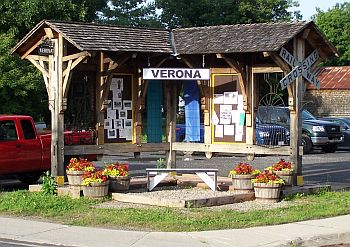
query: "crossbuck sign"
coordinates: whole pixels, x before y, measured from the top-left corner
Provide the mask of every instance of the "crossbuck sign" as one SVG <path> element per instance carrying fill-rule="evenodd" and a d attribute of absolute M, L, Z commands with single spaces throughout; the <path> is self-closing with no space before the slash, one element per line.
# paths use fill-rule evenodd
<path fill-rule="evenodd" d="M 307 80 L 314 85 L 319 89 L 320 87 L 320 82 L 316 77 L 310 70 L 311 66 L 319 59 L 319 53 L 315 50 L 305 59 L 301 62 L 294 58 L 294 56 L 288 52 L 283 46 L 280 52 L 280 56 L 292 67 L 293 67 L 293 70 L 282 79 L 281 78 L 280 82 L 282 89 L 284 89 L 296 79 L 297 77 L 302 76 Z"/>

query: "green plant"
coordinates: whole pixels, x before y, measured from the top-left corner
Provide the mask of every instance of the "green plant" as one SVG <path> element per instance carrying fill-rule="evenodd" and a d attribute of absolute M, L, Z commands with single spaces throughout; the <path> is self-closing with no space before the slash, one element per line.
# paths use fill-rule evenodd
<path fill-rule="evenodd" d="M 284 184 L 283 178 L 282 180 L 279 176 L 278 176 L 274 174 L 269 172 L 270 171 L 264 171 L 256 176 L 256 178 L 250 180 L 254 183 L 258 183 L 275 184 Z"/>
<path fill-rule="evenodd" d="M 156 167 L 159 168 L 165 168 L 165 160 L 163 158 L 159 158 L 156 162 L 157 162 Z"/>
<path fill-rule="evenodd" d="M 57 184 L 54 177 L 51 175 L 49 171 L 45 172 L 42 178 L 43 178 L 42 189 L 41 189 L 44 194 L 49 195 L 54 195 L 56 194 Z"/>
<path fill-rule="evenodd" d="M 67 196 L 60 196 L 44 195 L 43 193 L 29 192 L 26 190 L 0 193 L 0 213 L 3 215 L 9 215 L 21 217 L 26 216 L 38 217 L 52 221 L 70 225 L 89 226 L 109 228 L 116 228 L 159 231 L 183 231 L 181 232 L 242 228 L 266 225 L 271 225 L 337 216 L 338 215 L 345 215 L 350 213 L 350 192 L 325 192 L 321 194 L 305 195 L 301 197 L 292 198 L 285 206 L 272 209 L 262 209 L 258 210 L 253 208 L 247 211 L 238 211 L 230 209 L 200 208 L 186 208 L 186 209 L 163 207 L 152 207 L 138 208 L 131 206 L 127 206 L 120 208 L 116 208 L 110 207 L 106 208 L 94 207 L 102 202 L 99 200 L 89 200 L 83 197 L 79 199 L 73 199 Z"/>
<path fill-rule="evenodd" d="M 249 174 L 254 175 L 259 174 L 260 172 L 259 170 L 255 169 L 250 165 L 247 163 L 243 163 L 241 162 L 237 164 L 233 170 L 230 170 L 229 175 L 251 175 Z"/>

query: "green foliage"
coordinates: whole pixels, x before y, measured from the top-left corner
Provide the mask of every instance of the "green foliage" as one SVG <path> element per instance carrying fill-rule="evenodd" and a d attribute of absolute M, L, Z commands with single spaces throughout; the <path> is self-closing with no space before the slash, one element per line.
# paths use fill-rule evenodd
<path fill-rule="evenodd" d="M 27 61 L 23 61 L 16 57 L 10 54 L 10 51 L 23 36 L 42 19 L 53 19 L 79 21 L 91 21 L 97 19 L 96 12 L 106 5 L 107 0 L 2 0 L 0 3 L 0 68 L 0 113 L 26 114 L 31 115 L 37 120 L 48 114 L 47 103 L 41 103 L 47 99 L 47 94 L 41 73 L 32 65 Z"/>
<path fill-rule="evenodd" d="M 143 0 L 131 0 L 127 1 L 123 0 L 111 0 L 108 6 L 102 10 L 101 22 L 106 23 L 120 25 L 128 26 L 147 27 L 161 27 L 160 22 L 156 14 L 156 9 L 154 3 L 152 2 L 147 3 Z"/>
<path fill-rule="evenodd" d="M 332 8 L 326 12 L 324 12 L 319 9 L 315 17 L 315 22 L 320 29 L 325 35 L 330 42 L 337 48 L 340 53 L 340 58 L 332 58 L 326 61 L 325 65 L 350 65 L 350 3 L 345 3 L 343 4 L 337 4 Z"/>
<path fill-rule="evenodd" d="M 57 184 L 54 177 L 52 176 L 51 175 L 49 171 L 48 171 L 43 175 L 42 180 L 43 178 L 42 188 L 42 192 L 47 195 L 54 195 L 56 194 Z"/>
<path fill-rule="evenodd" d="M 280 21 L 291 20 L 293 13 L 287 11 L 288 7 L 299 5 L 295 1 L 289 0 L 239 0 L 241 1 L 223 0 L 219 1 L 215 0 L 199 0 L 195 1 L 179 0 L 175 1 L 169 0 L 155 0 L 155 6 L 163 11 L 160 17 L 163 24 L 171 28 L 179 27 L 205 26 L 226 24 L 249 23 Z M 295 14 L 296 18 L 300 18 L 296 12 Z"/>
<path fill-rule="evenodd" d="M 165 168 L 165 160 L 163 158 L 159 158 L 156 162 L 157 162 L 156 167 L 159 168 Z"/>
<path fill-rule="evenodd" d="M 289 197 L 289 201 L 286 206 L 267 210 L 261 210 L 237 211 L 229 209 L 214 209 L 202 208 L 198 209 L 192 208 L 181 209 L 162 207 L 130 208 L 108 208 L 108 209 L 92 207 L 102 202 L 100 200 L 74 199 L 25 191 L 18 191 L 14 192 L 0 193 L 0 213 L 9 215 L 47 217 L 50 220 L 66 224 L 86 226 L 99 226 L 116 228 L 164 231 L 199 231 L 219 229 L 240 228 L 255 226 L 270 225 L 336 216 L 350 213 L 350 192 L 332 192 L 322 191 L 322 193 L 311 195 L 297 195 Z"/>

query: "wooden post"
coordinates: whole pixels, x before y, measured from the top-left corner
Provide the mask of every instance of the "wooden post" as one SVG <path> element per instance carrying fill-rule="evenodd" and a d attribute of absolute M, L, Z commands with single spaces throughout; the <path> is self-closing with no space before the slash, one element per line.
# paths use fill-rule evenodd
<path fill-rule="evenodd" d="M 173 144 L 176 140 L 176 127 L 177 107 L 177 102 L 178 96 L 177 89 L 177 85 L 176 83 L 172 83 L 171 92 L 171 123 L 170 127 L 171 137 L 170 153 L 169 151 L 171 158 L 171 166 L 172 168 L 176 168 L 176 151 L 173 151 L 173 147 L 172 149 Z"/>
<path fill-rule="evenodd" d="M 57 156 L 58 150 L 57 152 L 58 142 L 58 102 L 57 98 L 58 92 L 58 81 L 56 67 L 57 63 L 58 43 L 58 39 L 52 39 L 54 47 L 54 55 L 49 55 L 49 90 L 51 95 L 49 105 L 50 103 L 51 115 L 51 128 L 52 132 L 51 137 L 51 172 L 52 176 L 57 177 L 58 173 L 58 160 Z"/>
<path fill-rule="evenodd" d="M 102 145 L 100 144 L 104 144 L 104 116 L 104 112 L 101 112 L 101 105 L 105 102 L 101 102 L 101 96 L 103 88 L 104 80 L 103 71 L 104 73 L 104 54 L 101 52 L 99 52 L 98 69 L 98 71 L 96 81 L 96 129 L 98 133 L 97 144 Z"/>
<path fill-rule="evenodd" d="M 247 81 L 246 79 L 247 85 L 247 103 L 248 107 L 246 115 L 246 134 L 247 132 L 246 143 L 249 144 L 254 144 L 255 136 L 255 114 L 254 110 L 255 104 L 255 98 L 254 79 L 254 75 L 250 66 L 247 70 Z"/>
<path fill-rule="evenodd" d="M 291 154 L 290 158 L 293 165 L 295 169 L 295 176 L 302 176 L 302 159 L 300 151 L 301 142 L 302 138 L 302 129 L 301 110 L 303 79 L 300 75 L 296 80 L 293 86 L 294 90 L 294 110 L 290 110 L 290 132 L 291 138 L 290 143 L 291 149 Z M 294 38 L 293 44 L 293 48 L 294 56 L 298 61 L 303 61 L 305 56 L 305 40 Z M 294 179 L 296 184 L 297 179 Z"/>
<path fill-rule="evenodd" d="M 57 64 L 57 68 L 58 100 L 58 111 L 55 113 L 58 114 L 57 123 L 58 134 L 57 143 L 58 143 L 57 150 L 57 176 L 60 177 L 64 176 L 64 112 L 66 109 L 66 102 L 64 102 L 63 91 L 63 37 L 61 33 L 59 33 L 58 44 Z"/>

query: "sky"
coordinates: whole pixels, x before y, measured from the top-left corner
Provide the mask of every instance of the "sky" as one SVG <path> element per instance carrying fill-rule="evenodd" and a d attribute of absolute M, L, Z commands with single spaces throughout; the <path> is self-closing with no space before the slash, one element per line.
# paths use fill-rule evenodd
<path fill-rule="evenodd" d="M 311 16 L 315 14 L 316 14 L 316 7 L 319 7 L 322 11 L 326 11 L 330 8 L 334 7 L 336 4 L 337 3 L 343 3 L 350 2 L 349 0 L 299 0 L 299 1 L 300 6 L 292 9 L 300 10 L 303 17 L 303 20 L 310 20 Z"/>

